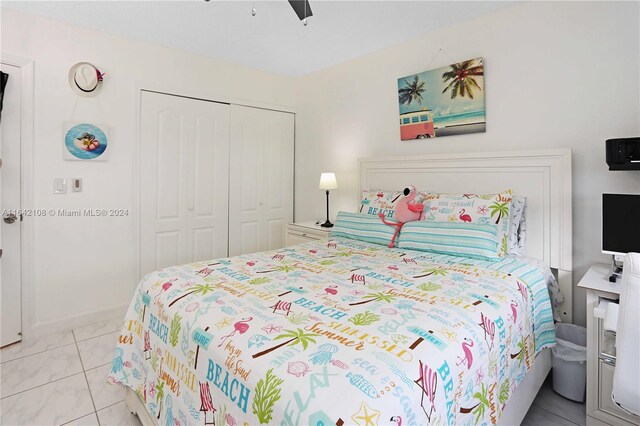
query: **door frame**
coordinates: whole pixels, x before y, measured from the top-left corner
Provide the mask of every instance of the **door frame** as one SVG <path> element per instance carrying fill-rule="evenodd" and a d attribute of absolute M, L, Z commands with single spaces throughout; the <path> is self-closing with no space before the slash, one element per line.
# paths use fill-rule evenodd
<path fill-rule="evenodd" d="M 20 151 L 21 155 L 21 209 L 34 208 L 33 176 L 34 168 L 33 154 L 34 134 L 34 60 L 2 52 L 0 56 L 0 62 L 19 68 L 21 72 L 21 109 L 20 113 L 21 131 Z M 34 216 L 25 216 L 21 226 L 21 314 L 21 331 L 23 337 L 32 331 L 36 322 L 34 301 L 35 290 L 34 267 L 33 258 L 35 237 L 34 230 Z"/>
<path fill-rule="evenodd" d="M 134 264 L 132 282 L 132 292 L 136 288 L 141 278 L 141 260 L 140 251 L 141 247 L 140 216 L 140 162 L 142 157 L 140 140 L 141 136 L 141 98 L 144 91 L 205 101 L 258 108 L 294 114 L 294 193 L 295 191 L 295 120 L 296 114 L 294 106 L 287 106 L 257 101 L 249 101 L 245 99 L 233 98 L 226 96 L 221 96 L 217 93 L 213 93 L 208 89 L 204 88 L 198 92 L 188 89 L 138 80 L 134 80 L 133 85 L 134 136 L 134 141 L 132 165 L 133 169 L 132 194 L 132 216 L 133 256 Z M 294 200 L 294 219 L 295 217 L 295 198 Z"/>

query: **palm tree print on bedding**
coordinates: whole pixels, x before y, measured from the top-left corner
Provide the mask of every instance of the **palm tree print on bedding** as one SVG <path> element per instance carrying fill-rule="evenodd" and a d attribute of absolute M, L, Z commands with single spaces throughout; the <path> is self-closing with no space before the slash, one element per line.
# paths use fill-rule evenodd
<path fill-rule="evenodd" d="M 497 424 L 508 398 L 523 379 L 538 351 L 552 343 L 553 322 L 543 272 L 526 263 L 482 262 L 478 260 L 398 249 L 337 237 L 273 251 L 167 268 L 147 275 L 136 290 L 121 331 L 108 381 L 133 389 L 160 425 L 354 424 L 358 425 Z"/>

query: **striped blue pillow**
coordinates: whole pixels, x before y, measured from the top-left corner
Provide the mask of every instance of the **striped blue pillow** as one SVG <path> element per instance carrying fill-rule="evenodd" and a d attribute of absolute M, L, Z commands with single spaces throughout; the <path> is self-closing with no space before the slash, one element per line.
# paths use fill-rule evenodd
<path fill-rule="evenodd" d="M 331 232 L 331 236 L 338 236 L 383 245 L 388 245 L 393 237 L 396 229 L 395 227 L 384 224 L 379 217 L 354 213 L 340 211 L 337 216 L 336 222 Z"/>
<path fill-rule="evenodd" d="M 479 224 L 452 222 L 415 221 L 406 223 L 401 230 L 398 247 L 402 249 L 409 249 L 446 254 L 485 260 L 494 260 L 499 259 L 498 252 L 498 229 L 496 224 Z"/>

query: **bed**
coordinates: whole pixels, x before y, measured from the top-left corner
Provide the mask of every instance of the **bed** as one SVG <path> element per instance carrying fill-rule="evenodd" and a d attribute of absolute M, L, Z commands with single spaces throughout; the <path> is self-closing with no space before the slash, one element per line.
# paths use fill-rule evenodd
<path fill-rule="evenodd" d="M 544 266 L 526 257 L 510 257 L 492 261 L 395 248 L 334 236 L 329 239 L 276 250 L 173 267 L 146 275 L 137 288 L 125 320 L 108 381 L 126 386 L 128 407 L 146 424 L 360 424 L 519 424 L 551 367 L 549 349 L 555 338 Z M 570 319 L 571 213 L 570 151 L 547 151 L 359 160 L 361 188 L 398 188 L 407 183 L 456 191 L 481 191 L 501 180 L 529 198 L 527 255 L 553 267 L 567 302 L 559 308 L 564 321 Z"/>

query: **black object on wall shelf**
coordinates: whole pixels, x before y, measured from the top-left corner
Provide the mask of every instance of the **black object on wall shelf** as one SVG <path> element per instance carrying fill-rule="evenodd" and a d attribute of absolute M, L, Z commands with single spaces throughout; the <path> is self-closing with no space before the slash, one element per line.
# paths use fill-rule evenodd
<path fill-rule="evenodd" d="M 640 137 L 634 137 L 630 138 L 624 138 L 610 139 L 606 140 L 606 161 L 609 166 L 609 171 L 636 170 L 640 170 Z"/>

